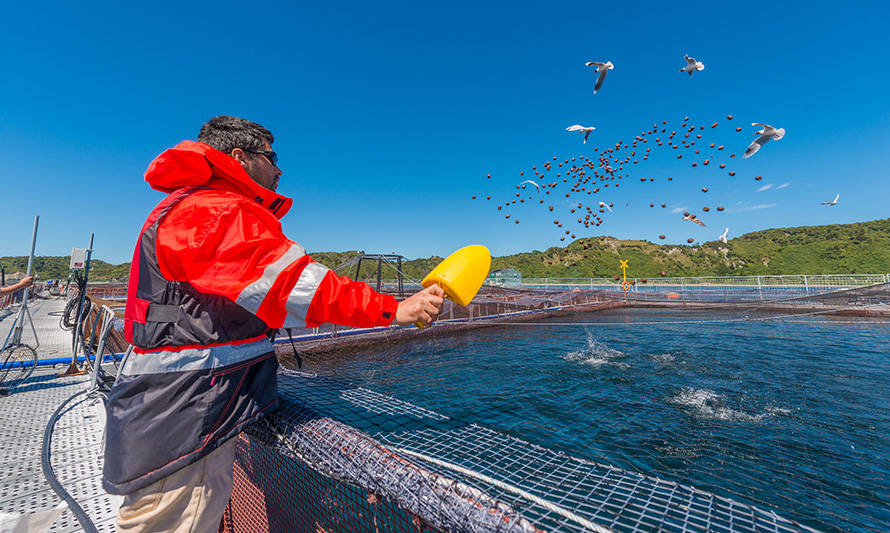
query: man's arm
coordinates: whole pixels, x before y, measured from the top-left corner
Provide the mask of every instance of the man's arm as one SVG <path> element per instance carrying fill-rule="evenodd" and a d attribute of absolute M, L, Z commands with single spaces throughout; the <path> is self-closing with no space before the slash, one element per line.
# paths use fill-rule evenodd
<path fill-rule="evenodd" d="M 25 288 L 32 286 L 34 277 L 32 276 L 28 276 L 16 284 L 6 287 L 0 287 L 0 295 L 3 295 L 13 293 Z"/>
<path fill-rule="evenodd" d="M 313 327 L 325 322 L 358 327 L 386 326 L 394 322 L 405 325 L 421 320 L 428 323 L 435 319 L 442 305 L 441 289 L 426 289 L 399 304 L 392 296 L 378 293 L 364 283 L 339 276 L 307 255 L 302 247 L 282 234 L 279 221 L 261 206 L 246 200 L 232 201 L 231 197 L 205 196 L 198 205 L 189 206 L 186 200 L 171 212 L 159 228 L 157 246 L 162 273 L 169 279 L 188 282 L 201 291 L 226 297 L 255 314 L 273 328 L 282 327 L 286 321 Z"/>

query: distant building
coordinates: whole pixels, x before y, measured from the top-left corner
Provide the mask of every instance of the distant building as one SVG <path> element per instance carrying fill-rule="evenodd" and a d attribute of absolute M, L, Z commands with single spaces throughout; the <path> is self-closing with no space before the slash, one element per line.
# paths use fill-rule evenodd
<path fill-rule="evenodd" d="M 503 268 L 490 272 L 487 278 L 487 285 L 516 289 L 521 288 L 522 282 L 522 275 L 517 269 L 511 268 Z"/>

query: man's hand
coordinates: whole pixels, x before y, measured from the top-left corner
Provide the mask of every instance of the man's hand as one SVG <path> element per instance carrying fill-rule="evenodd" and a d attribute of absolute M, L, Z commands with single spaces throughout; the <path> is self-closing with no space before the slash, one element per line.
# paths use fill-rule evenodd
<path fill-rule="evenodd" d="M 34 277 L 32 276 L 28 276 L 21 280 L 17 285 L 19 285 L 23 288 L 25 288 L 29 287 L 33 285 Z"/>
<path fill-rule="evenodd" d="M 399 325 L 404 326 L 412 325 L 419 320 L 428 325 L 435 321 L 438 315 L 441 311 L 444 300 L 444 290 L 436 284 L 434 284 L 402 301 L 398 305 L 394 322 Z"/>

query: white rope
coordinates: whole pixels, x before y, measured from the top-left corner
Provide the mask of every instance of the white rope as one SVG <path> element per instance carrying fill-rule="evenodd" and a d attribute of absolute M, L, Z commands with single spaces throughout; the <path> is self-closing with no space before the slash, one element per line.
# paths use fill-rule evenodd
<path fill-rule="evenodd" d="M 610 529 L 601 526 L 535 495 L 517 487 L 505 483 L 485 475 L 445 461 L 428 456 L 424 454 L 400 448 L 390 447 L 394 452 L 413 456 L 420 459 L 449 469 L 518 495 L 570 520 L 574 521 L 586 528 L 597 533 L 613 533 Z"/>

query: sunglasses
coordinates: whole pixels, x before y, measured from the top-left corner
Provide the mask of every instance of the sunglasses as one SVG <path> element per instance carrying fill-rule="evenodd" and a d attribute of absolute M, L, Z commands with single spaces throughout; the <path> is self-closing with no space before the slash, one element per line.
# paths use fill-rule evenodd
<path fill-rule="evenodd" d="M 260 154 L 266 157 L 270 162 L 273 166 L 277 166 L 278 158 L 277 153 L 273 151 L 269 150 L 247 150 L 248 152 L 256 154 Z"/>

